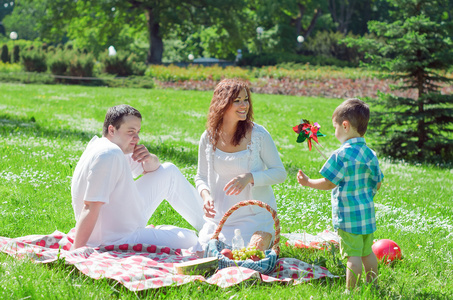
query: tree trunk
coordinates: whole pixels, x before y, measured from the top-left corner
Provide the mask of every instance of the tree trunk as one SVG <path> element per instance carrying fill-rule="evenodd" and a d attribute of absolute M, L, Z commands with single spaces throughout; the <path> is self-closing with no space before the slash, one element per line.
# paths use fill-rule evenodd
<path fill-rule="evenodd" d="M 313 30 L 317 20 L 322 14 L 322 10 L 320 9 L 316 9 L 315 12 L 315 14 L 312 19 L 309 26 L 308 27 L 305 31 L 304 35 L 307 39 Z"/>
<path fill-rule="evenodd" d="M 297 18 L 295 19 L 296 33 L 296 37 L 300 35 L 301 35 L 302 29 L 302 19 L 304 15 L 305 10 L 305 6 L 299 3 L 297 4 L 299 11 Z"/>
<path fill-rule="evenodd" d="M 160 26 L 155 17 L 154 12 L 152 8 L 145 8 L 145 14 L 149 36 L 150 47 L 148 51 L 147 60 L 147 64 L 162 64 L 163 46 L 163 41 L 160 35 Z"/>
<path fill-rule="evenodd" d="M 339 3 L 341 7 L 337 8 L 337 0 L 330 0 L 328 3 L 329 10 L 334 21 L 334 22 L 338 23 L 337 31 L 347 35 L 348 27 L 349 23 L 351 22 L 351 18 L 354 11 L 354 7 L 357 0 L 340 0 Z"/>
<path fill-rule="evenodd" d="M 317 20 L 322 14 L 322 10 L 320 9 L 316 9 L 309 25 L 305 30 L 302 26 L 302 19 L 305 13 L 305 7 L 302 3 L 298 3 L 299 12 L 298 17 L 294 20 L 296 28 L 296 37 L 300 35 L 302 35 L 305 39 L 308 38 L 314 28 L 315 25 Z"/>

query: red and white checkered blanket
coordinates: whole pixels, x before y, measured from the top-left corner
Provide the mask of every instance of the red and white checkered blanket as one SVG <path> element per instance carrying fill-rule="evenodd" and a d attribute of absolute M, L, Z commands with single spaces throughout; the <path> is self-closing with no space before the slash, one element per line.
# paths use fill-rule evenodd
<path fill-rule="evenodd" d="M 280 258 L 277 262 L 276 271 L 266 276 L 250 269 L 239 267 L 231 267 L 219 270 L 215 274 L 208 278 L 198 275 L 183 275 L 177 274 L 173 264 L 198 259 L 195 255 L 186 250 L 142 244 L 131 244 L 104 246 L 96 248 L 90 248 L 86 247 L 75 250 L 70 250 L 73 242 L 74 229 L 68 234 L 57 231 L 49 235 L 32 235 L 16 238 L 0 237 L 0 247 L 1 251 L 17 258 L 27 258 L 36 263 L 48 263 L 61 259 L 65 259 L 65 263 L 74 265 L 80 272 L 94 279 L 107 278 L 116 280 L 132 291 L 136 291 L 172 285 L 180 285 L 195 281 L 200 281 L 219 286 L 223 288 L 228 287 L 249 279 L 256 279 L 266 282 L 283 282 L 295 285 L 304 282 L 325 277 L 336 277 L 325 268 L 311 265 L 293 258 Z"/>

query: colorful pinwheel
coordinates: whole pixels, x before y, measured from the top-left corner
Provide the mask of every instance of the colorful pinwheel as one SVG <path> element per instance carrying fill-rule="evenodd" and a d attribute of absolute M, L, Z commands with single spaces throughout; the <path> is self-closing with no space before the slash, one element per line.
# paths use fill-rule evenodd
<path fill-rule="evenodd" d="M 326 159 L 327 159 L 325 155 L 317 148 L 316 144 L 312 143 L 312 140 L 316 142 L 316 143 L 320 145 L 318 141 L 318 137 L 322 137 L 326 135 L 319 132 L 320 125 L 317 122 L 313 123 L 307 120 L 303 119 L 302 119 L 300 124 L 293 127 L 293 130 L 298 134 L 297 143 L 301 143 L 307 140 L 308 145 L 310 152 L 311 150 L 313 145 L 320 154 Z"/>

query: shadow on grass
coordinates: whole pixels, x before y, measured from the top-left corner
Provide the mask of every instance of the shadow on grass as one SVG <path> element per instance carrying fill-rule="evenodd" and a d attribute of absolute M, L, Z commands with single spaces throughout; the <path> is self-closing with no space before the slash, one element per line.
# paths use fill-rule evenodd
<path fill-rule="evenodd" d="M 0 114 L 0 135 L 8 135 L 18 133 L 39 137 L 47 138 L 56 140 L 57 139 L 76 140 L 88 143 L 95 134 L 93 132 L 73 130 L 74 129 L 60 128 L 50 128 L 42 126 L 32 117 L 30 118 L 26 118 L 4 114 Z M 148 149 L 152 153 L 157 155 L 161 161 L 168 161 L 178 165 L 182 164 L 187 165 L 197 165 L 197 152 L 194 150 L 180 146 L 173 146 L 160 143 L 153 145 L 147 143 L 143 143 Z"/>

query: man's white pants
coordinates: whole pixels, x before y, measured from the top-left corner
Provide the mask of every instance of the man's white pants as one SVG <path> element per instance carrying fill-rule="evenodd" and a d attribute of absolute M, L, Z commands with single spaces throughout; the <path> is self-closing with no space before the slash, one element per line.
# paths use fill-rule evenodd
<path fill-rule="evenodd" d="M 136 181 L 137 189 L 145 200 L 146 206 L 146 215 L 150 218 L 156 209 L 165 198 L 175 210 L 197 230 L 201 229 L 204 223 L 203 216 L 203 200 L 196 190 L 187 180 L 175 165 L 171 163 L 163 163 L 156 171 L 148 173 L 144 175 Z M 196 233 L 192 230 L 169 225 L 164 225 L 153 228 L 146 228 L 138 229 L 130 238 L 129 243 L 140 243 L 151 244 L 173 248 L 189 249 L 194 252 L 202 250 L 197 237 Z"/>

